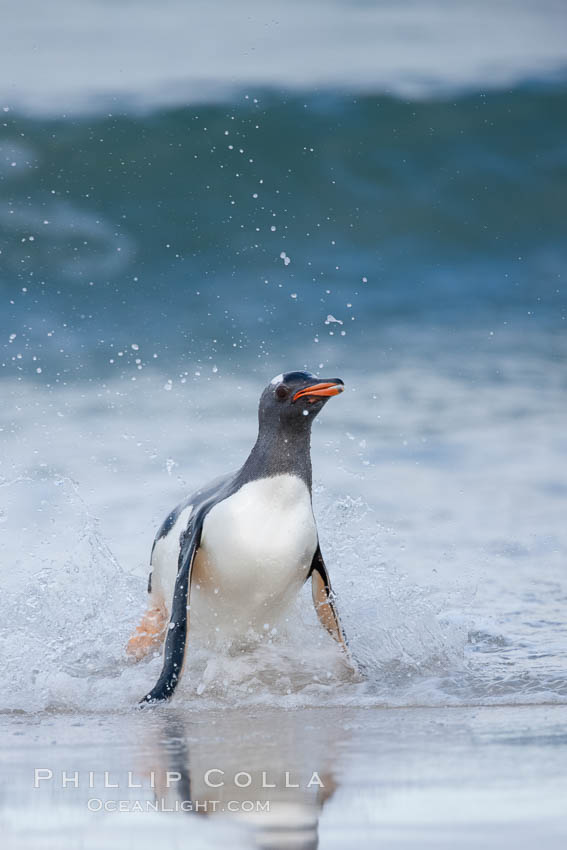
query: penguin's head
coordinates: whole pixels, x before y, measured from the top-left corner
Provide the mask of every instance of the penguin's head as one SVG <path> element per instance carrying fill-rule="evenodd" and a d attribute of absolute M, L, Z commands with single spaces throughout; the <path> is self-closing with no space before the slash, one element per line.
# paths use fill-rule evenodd
<path fill-rule="evenodd" d="M 344 389 L 344 384 L 341 378 L 321 378 L 305 371 L 294 371 L 276 376 L 264 390 L 260 399 L 259 408 L 260 426 L 272 424 L 289 428 L 293 430 L 309 427 L 312 420 L 318 414 L 330 397 L 340 394 Z"/>

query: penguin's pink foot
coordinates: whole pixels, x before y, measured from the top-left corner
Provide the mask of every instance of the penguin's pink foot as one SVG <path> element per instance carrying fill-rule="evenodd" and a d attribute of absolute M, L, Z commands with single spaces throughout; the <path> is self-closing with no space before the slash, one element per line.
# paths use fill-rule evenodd
<path fill-rule="evenodd" d="M 129 640 L 126 649 L 129 656 L 135 661 L 140 661 L 150 653 L 153 649 L 159 649 L 163 642 L 166 630 L 167 620 L 165 611 L 162 607 L 156 606 L 147 610 L 141 622 Z"/>

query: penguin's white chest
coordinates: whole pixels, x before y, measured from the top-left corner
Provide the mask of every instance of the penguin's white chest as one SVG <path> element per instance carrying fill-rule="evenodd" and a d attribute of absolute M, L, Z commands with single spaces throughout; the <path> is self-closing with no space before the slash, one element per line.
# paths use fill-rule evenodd
<path fill-rule="evenodd" d="M 317 544 L 317 534 L 308 487 L 300 478 L 290 475 L 282 475 L 246 483 L 238 492 L 216 505 L 206 516 L 192 584 L 191 619 L 207 617 L 223 630 L 235 631 L 262 628 L 277 621 L 299 591 L 307 576 Z"/>

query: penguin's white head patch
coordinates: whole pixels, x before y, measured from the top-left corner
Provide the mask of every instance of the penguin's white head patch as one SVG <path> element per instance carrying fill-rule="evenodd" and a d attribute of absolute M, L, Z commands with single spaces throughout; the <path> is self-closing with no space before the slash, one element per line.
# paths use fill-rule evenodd
<path fill-rule="evenodd" d="M 270 383 L 274 386 L 282 382 L 284 377 L 283 374 L 279 374 L 272 379 Z"/>

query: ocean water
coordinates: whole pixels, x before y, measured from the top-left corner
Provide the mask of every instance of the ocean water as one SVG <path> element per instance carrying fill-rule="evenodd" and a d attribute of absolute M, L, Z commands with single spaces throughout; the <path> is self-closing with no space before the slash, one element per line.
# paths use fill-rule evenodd
<path fill-rule="evenodd" d="M 152 763 L 151 749 L 135 756 L 129 725 L 170 752 L 181 742 L 199 742 L 198 765 L 218 756 L 218 741 L 230 741 L 230 769 L 246 762 L 250 716 L 259 724 L 255 743 L 267 764 L 284 764 L 289 742 L 326 724 L 330 736 L 351 741 L 352 753 L 338 750 L 334 794 L 320 825 L 320 843 L 386 840 L 397 846 L 416 847 L 414 829 L 439 846 L 471 846 L 546 834 L 549 847 L 565 845 L 560 819 L 567 695 L 566 287 L 567 59 L 563 2 L 357 2 L 167 4 L 57 0 L 51 20 L 30 0 L 5 16 L 0 37 L 0 475 L 2 721 L 17 740 L 6 751 L 22 795 L 38 757 L 48 766 L 51 728 L 69 760 L 88 771 L 91 739 L 101 748 L 96 767 Z M 328 404 L 313 428 L 314 506 L 326 560 L 360 674 L 353 677 L 316 623 L 308 593 L 300 599 L 287 625 L 244 656 L 212 655 L 196 644 L 175 702 L 180 729 L 167 727 L 168 708 L 142 720 L 132 709 L 160 672 L 159 656 L 131 666 L 123 649 L 145 606 L 149 554 L 155 530 L 173 505 L 208 479 L 242 464 L 255 438 L 257 397 L 274 373 L 302 367 L 343 376 L 347 392 Z M 90 827 L 71 797 L 54 796 L 59 814 L 38 846 L 14 797 L 9 826 L 20 847 L 57 845 L 67 835 L 86 837 Z M 455 784 L 454 760 L 465 751 L 472 771 L 459 788 L 475 803 L 452 821 L 445 812 Z M 330 744 L 313 731 L 315 745 L 293 755 L 295 765 L 320 764 Z M 193 826 L 195 846 L 249 838 Z M 104 819 L 88 841 L 123 846 L 124 835 Z M 294 812 L 310 831 L 326 802 Z M 501 784 L 491 816 L 486 799 L 490 770 Z M 538 768 L 515 775 L 520 744 Z M 383 791 L 389 801 L 376 821 L 369 811 Z M 341 828 L 337 798 L 355 814 Z M 201 716 L 214 718 L 220 732 L 195 726 Z M 170 826 L 171 847 L 185 834 Z M 369 754 L 385 768 L 372 775 Z M 18 749 L 21 733 L 32 750 Z"/>
<path fill-rule="evenodd" d="M 4 375 L 41 375 L 41 383 L 122 374 L 127 359 L 130 367 L 157 365 L 169 374 L 228 363 L 235 373 L 262 363 L 261 380 L 281 361 L 354 363 L 361 357 L 383 358 L 391 347 L 407 349 L 424 330 L 433 349 L 448 347 L 450 336 L 474 330 L 484 335 L 507 331 L 512 345 L 544 335 L 543 343 L 550 351 L 565 325 L 566 303 L 563 276 L 567 244 L 563 211 L 567 121 L 565 82 L 519 84 L 512 90 L 461 92 L 412 101 L 383 92 L 357 95 L 330 93 L 285 94 L 263 89 L 221 104 L 158 107 L 148 113 L 115 111 L 86 116 L 38 116 L 11 109 L 3 115 L 1 253 L 4 286 L 2 366 Z"/>

